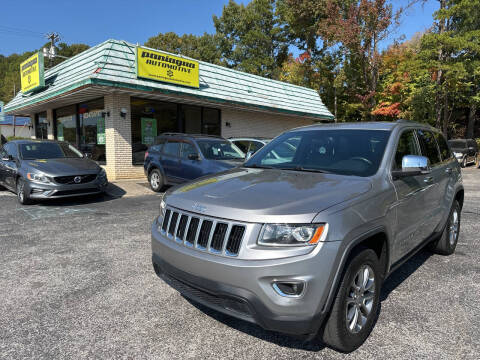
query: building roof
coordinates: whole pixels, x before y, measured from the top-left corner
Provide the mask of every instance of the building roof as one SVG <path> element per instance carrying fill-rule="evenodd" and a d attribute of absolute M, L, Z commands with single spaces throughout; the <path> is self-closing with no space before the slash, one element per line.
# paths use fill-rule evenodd
<path fill-rule="evenodd" d="M 107 40 L 45 71 L 45 88 L 27 94 L 19 93 L 5 107 L 5 113 L 26 114 L 40 110 L 39 105 L 60 98 L 75 97 L 74 93 L 83 92 L 87 86 L 110 92 L 113 86 L 120 91 L 126 90 L 146 92 L 151 94 L 158 93 L 169 95 L 180 95 L 186 98 L 199 99 L 227 105 L 238 105 L 259 110 L 275 111 L 326 120 L 330 120 L 334 117 L 323 104 L 319 95 L 315 90 L 261 77 L 200 61 L 199 70 L 200 88 L 191 88 L 172 84 L 137 78 L 135 59 L 136 46 L 125 41 Z"/>
<path fill-rule="evenodd" d="M 21 117 L 17 116 L 15 120 L 15 125 L 18 126 L 26 126 L 30 125 L 31 122 L 29 117 Z M 0 121 L 0 125 L 13 125 L 13 116 L 9 115 L 6 115 L 4 121 Z"/>

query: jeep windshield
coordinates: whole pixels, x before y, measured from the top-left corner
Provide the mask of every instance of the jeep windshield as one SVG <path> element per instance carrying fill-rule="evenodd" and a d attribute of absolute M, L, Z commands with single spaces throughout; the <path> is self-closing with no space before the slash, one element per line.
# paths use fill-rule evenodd
<path fill-rule="evenodd" d="M 197 143 L 203 155 L 206 159 L 213 160 L 237 160 L 244 159 L 245 155 L 239 148 L 232 143 L 228 141 L 222 140 L 198 140 Z"/>
<path fill-rule="evenodd" d="M 244 167 L 263 168 L 270 168 L 295 171 L 320 172 L 367 177 L 375 174 L 379 167 L 391 131 L 381 130 L 359 130 L 327 129 L 325 130 L 305 130 L 288 132 L 278 137 L 261 149 L 249 160 L 245 163 Z"/>

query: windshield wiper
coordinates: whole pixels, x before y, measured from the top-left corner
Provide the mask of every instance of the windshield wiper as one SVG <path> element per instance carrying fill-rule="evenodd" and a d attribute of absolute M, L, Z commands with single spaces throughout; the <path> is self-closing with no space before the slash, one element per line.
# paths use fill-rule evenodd
<path fill-rule="evenodd" d="M 305 168 L 302 166 L 294 166 L 296 167 L 284 168 L 279 168 L 282 170 L 290 170 L 297 171 L 310 172 L 321 173 L 325 173 L 329 174 L 332 172 L 325 170 L 309 168 Z"/>
<path fill-rule="evenodd" d="M 253 165 L 245 166 L 243 167 L 247 168 L 251 168 L 268 169 L 277 169 L 276 167 L 263 165 L 251 164 Z"/>

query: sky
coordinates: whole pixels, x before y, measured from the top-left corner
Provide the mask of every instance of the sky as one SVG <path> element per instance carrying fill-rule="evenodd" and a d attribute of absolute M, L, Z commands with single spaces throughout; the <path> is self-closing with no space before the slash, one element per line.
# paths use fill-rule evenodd
<path fill-rule="evenodd" d="M 92 46 L 109 39 L 125 40 L 129 42 L 143 44 L 150 37 L 162 32 L 175 32 L 180 35 L 187 33 L 200 35 L 205 32 L 214 33 L 212 15 L 220 16 L 224 6 L 229 0 L 61 0 L 39 1 L 35 0 L 2 1 L 2 16 L 0 22 L 0 54 L 8 56 L 13 53 L 21 53 L 39 48 L 47 42 L 43 34 L 51 32 L 60 33 L 62 43 L 84 43 Z M 432 25 L 432 14 L 438 7 L 438 0 L 428 0 L 424 6 L 417 5 L 410 9 L 403 18 L 400 28 L 381 46 L 385 47 L 395 39 L 403 35 L 408 39 L 418 32 L 424 31 Z M 406 4 L 408 0 L 390 0 L 394 9 Z M 237 2 L 248 3 L 250 0 L 237 0 Z"/>

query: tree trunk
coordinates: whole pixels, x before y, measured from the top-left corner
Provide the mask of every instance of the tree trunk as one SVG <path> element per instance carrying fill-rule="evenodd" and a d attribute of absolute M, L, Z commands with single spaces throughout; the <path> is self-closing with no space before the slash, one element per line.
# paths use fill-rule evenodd
<path fill-rule="evenodd" d="M 477 105 L 474 101 L 470 106 L 468 121 L 466 136 L 466 138 L 474 138 L 475 134 L 474 132 L 476 119 Z"/>
<path fill-rule="evenodd" d="M 437 91 L 435 104 L 436 110 L 436 128 L 440 129 L 442 123 L 442 98 L 441 87 L 443 80 L 443 72 L 441 66 L 444 61 L 444 55 L 443 50 L 444 49 L 440 48 L 438 54 L 439 69 L 437 70 L 436 79 L 436 83 Z M 438 26 L 438 30 L 440 35 L 444 33 L 445 29 L 445 20 L 440 20 Z M 440 4 L 440 10 L 445 9 L 446 5 L 446 0 L 439 0 Z M 447 112 L 448 112 L 446 108 L 444 109 L 444 120 Z"/>
<path fill-rule="evenodd" d="M 446 92 L 445 92 L 443 100 L 444 101 L 443 112 L 443 122 L 442 131 L 444 135 L 444 136 L 448 138 L 448 126 L 449 120 L 448 101 L 448 96 Z"/>
<path fill-rule="evenodd" d="M 335 122 L 337 122 L 337 93 L 336 86 L 334 86 L 334 110 Z"/>

